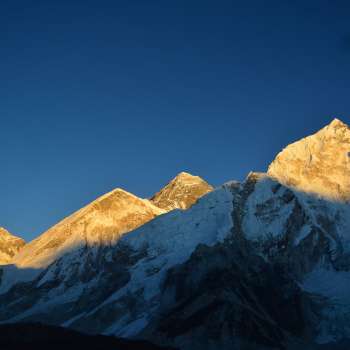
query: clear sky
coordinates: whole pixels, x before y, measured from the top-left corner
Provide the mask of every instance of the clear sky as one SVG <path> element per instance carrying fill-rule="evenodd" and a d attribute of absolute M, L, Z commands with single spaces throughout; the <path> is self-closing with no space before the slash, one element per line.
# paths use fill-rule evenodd
<path fill-rule="evenodd" d="M 335 116 L 350 123 L 350 2 L 337 0 L 251 1 L 136 0 L 112 1 L 69 0 L 53 1 L 1 0 L 0 5 L 0 225 L 29 240 L 56 222 L 114 187 L 121 187 L 140 196 L 150 196 L 180 171 L 187 171 L 201 176 L 215 186 L 232 179 L 242 180 L 250 170 L 263 171 L 282 147 L 321 128 Z"/>

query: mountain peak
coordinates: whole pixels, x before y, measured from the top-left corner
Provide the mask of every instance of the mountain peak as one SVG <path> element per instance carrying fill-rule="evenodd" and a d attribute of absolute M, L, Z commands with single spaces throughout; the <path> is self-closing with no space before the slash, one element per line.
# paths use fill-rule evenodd
<path fill-rule="evenodd" d="M 116 188 L 111 191 L 99 197 L 94 201 L 90 204 L 97 203 L 99 203 L 103 201 L 107 201 L 108 199 L 112 199 L 113 201 L 117 199 L 121 200 L 122 199 L 130 198 L 134 198 L 138 199 L 138 197 L 131 193 L 121 188 Z"/>
<path fill-rule="evenodd" d="M 11 234 L 6 228 L 2 227 L 0 227 L 0 239 L 18 240 L 22 240 L 24 243 L 23 239 L 22 239 Z"/>
<path fill-rule="evenodd" d="M 176 176 L 168 185 L 150 200 L 140 198 L 120 188 L 115 189 L 103 195 L 58 223 L 29 244 L 17 255 L 13 261 L 17 266 L 37 268 L 45 267 L 68 251 L 84 246 L 106 246 L 116 241 L 120 236 L 137 228 L 159 215 L 176 208 L 186 208 L 193 204 L 199 197 L 212 190 L 212 187 L 199 177 L 183 172 Z"/>
<path fill-rule="evenodd" d="M 331 121 L 331 122 L 318 132 L 319 134 L 333 138 L 343 138 L 343 136 L 348 135 L 346 136 L 350 137 L 350 130 L 349 126 L 340 120 L 336 118 Z"/>
<path fill-rule="evenodd" d="M 331 123 L 326 127 L 335 129 L 340 128 L 349 128 L 348 125 L 343 122 L 339 119 L 338 118 L 334 118 L 331 122 Z"/>
<path fill-rule="evenodd" d="M 195 176 L 187 172 L 182 171 L 182 172 L 179 173 L 175 178 L 175 179 L 180 178 L 190 178 L 197 177 L 199 176 Z"/>
<path fill-rule="evenodd" d="M 342 201 L 350 201 L 350 128 L 344 123 L 338 119 L 334 119 L 332 122 L 314 134 L 289 145 L 278 154 L 275 159 L 270 165 L 268 169 L 268 174 L 276 179 L 283 184 L 289 186 L 293 187 L 304 192 L 311 193 L 331 200 Z"/>
<path fill-rule="evenodd" d="M 9 231 L 8 231 L 3 227 L 0 226 L 0 235 L 8 235 L 9 233 Z"/>
<path fill-rule="evenodd" d="M 173 182 L 196 183 L 201 183 L 205 182 L 201 177 L 193 175 L 189 173 L 185 172 L 181 172 L 174 177 L 170 182 L 170 183 Z"/>
<path fill-rule="evenodd" d="M 186 209 L 193 205 L 198 199 L 207 193 L 213 190 L 213 187 L 200 177 L 192 175 L 186 172 L 181 172 L 173 179 L 162 189 L 153 196 L 150 200 L 153 204 L 160 208 L 168 211 L 174 209 Z"/>
<path fill-rule="evenodd" d="M 14 262 L 17 266 L 39 268 L 47 266 L 53 261 L 67 252 L 77 247 L 88 246 L 105 246 L 114 242 L 122 235 L 133 230 L 151 220 L 165 211 L 154 205 L 148 200 L 142 199 L 120 188 L 117 188 L 99 197 L 84 207 L 64 219 L 52 227 L 47 231 L 31 242 L 15 257 Z"/>
<path fill-rule="evenodd" d="M 13 235 L 7 230 L 3 227 L 0 227 L 0 265 L 6 264 L 10 262 L 14 256 L 18 253 L 25 244 L 25 241 L 22 239 Z"/>

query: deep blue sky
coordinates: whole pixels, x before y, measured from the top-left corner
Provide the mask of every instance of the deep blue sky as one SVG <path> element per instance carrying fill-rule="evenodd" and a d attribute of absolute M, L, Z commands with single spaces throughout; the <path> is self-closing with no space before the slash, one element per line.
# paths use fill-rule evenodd
<path fill-rule="evenodd" d="M 180 171 L 187 171 L 201 176 L 215 186 L 231 179 L 243 179 L 250 170 L 264 171 L 269 163 L 283 146 L 324 126 L 335 116 L 350 123 L 350 2 L 334 0 L 296 1 L 224 1 L 159 0 L 91 1 L 87 0 L 35 1 L 1 0 L 0 5 L 0 153 L 1 157 L 0 186 L 0 225 L 29 240 L 59 220 L 100 195 L 116 187 L 122 187 L 140 196 L 150 196 Z"/>

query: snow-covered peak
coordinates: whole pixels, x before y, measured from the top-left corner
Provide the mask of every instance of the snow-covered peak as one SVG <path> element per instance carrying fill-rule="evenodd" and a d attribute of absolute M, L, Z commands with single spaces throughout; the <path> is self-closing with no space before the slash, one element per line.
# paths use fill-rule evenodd
<path fill-rule="evenodd" d="M 13 262 L 16 266 L 28 268 L 44 268 L 63 255 L 84 246 L 107 246 L 113 244 L 120 236 L 137 228 L 159 215 L 176 208 L 186 209 L 195 202 L 203 195 L 211 191 L 212 187 L 199 177 L 182 172 L 150 200 L 140 198 L 120 188 L 115 189 L 103 195 L 84 207 L 61 221 L 26 246 L 16 257 Z"/>
<path fill-rule="evenodd" d="M 1 240 L 3 238 L 7 239 L 6 238 L 13 236 L 3 227 L 0 227 L 0 236 Z"/>
<path fill-rule="evenodd" d="M 350 197 L 350 130 L 348 126 L 338 119 L 334 119 L 331 123 L 316 133 L 291 144 L 279 153 L 268 169 L 268 174 L 274 177 L 283 184 L 290 186 L 307 193 L 311 193 L 330 200 L 339 201 L 348 201 Z"/>
<path fill-rule="evenodd" d="M 200 178 L 201 177 L 195 176 L 187 172 L 181 172 L 172 180 L 175 181 L 189 181 Z"/>
<path fill-rule="evenodd" d="M 0 265 L 6 264 L 10 262 L 15 255 L 22 249 L 26 242 L 22 239 L 13 235 L 3 227 L 0 227 Z"/>
<path fill-rule="evenodd" d="M 348 125 L 343 122 L 337 118 L 334 118 L 331 123 L 330 123 L 324 128 L 327 128 L 327 130 L 337 130 L 341 128 L 344 128 L 349 129 Z"/>
<path fill-rule="evenodd" d="M 194 176 L 190 174 L 185 172 L 181 172 L 173 179 L 162 189 L 157 193 L 150 199 L 152 203 L 158 207 L 168 211 L 174 209 L 186 209 L 193 205 L 197 200 L 205 194 L 212 191 L 214 188 L 201 178 L 198 176 Z"/>
<path fill-rule="evenodd" d="M 28 244 L 14 259 L 14 263 L 18 266 L 23 267 L 40 268 L 46 266 L 64 254 L 82 246 L 103 246 L 111 244 L 123 234 L 132 230 L 142 225 L 157 216 L 164 213 L 165 211 L 155 206 L 148 200 L 141 199 L 130 193 L 124 190 L 118 188 L 98 198 L 91 203 L 69 216 L 51 228 L 36 239 Z"/>

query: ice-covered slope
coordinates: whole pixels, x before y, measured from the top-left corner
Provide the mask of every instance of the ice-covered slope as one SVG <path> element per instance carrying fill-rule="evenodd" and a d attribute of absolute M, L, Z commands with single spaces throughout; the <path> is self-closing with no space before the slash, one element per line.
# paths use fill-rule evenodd
<path fill-rule="evenodd" d="M 168 211 L 174 209 L 186 209 L 193 205 L 197 200 L 205 194 L 213 190 L 213 187 L 201 178 L 190 174 L 185 172 L 181 172 L 172 180 L 160 191 L 154 195 L 151 199 L 152 203 L 159 207 Z"/>
<path fill-rule="evenodd" d="M 199 244 L 213 245 L 224 240 L 232 230 L 232 192 L 227 188 L 221 188 L 204 196 L 188 210 L 175 210 L 160 216 L 135 230 L 120 237 L 119 241 L 109 246 L 96 246 L 88 250 L 82 247 L 64 255 L 45 269 L 32 282 L 26 281 L 25 286 L 26 293 L 20 300 L 16 297 L 25 284 L 18 283 L 0 297 L 0 321 L 38 320 L 55 324 L 61 324 L 90 332 L 102 332 L 126 336 L 133 335 L 146 326 L 152 317 L 154 310 L 159 308 L 161 286 L 169 268 L 186 261 Z M 10 302 L 16 298 L 15 304 Z"/>
<path fill-rule="evenodd" d="M 24 240 L 11 234 L 4 228 L 0 227 L 0 265 L 8 264 L 19 251 L 23 248 L 25 244 Z"/>

